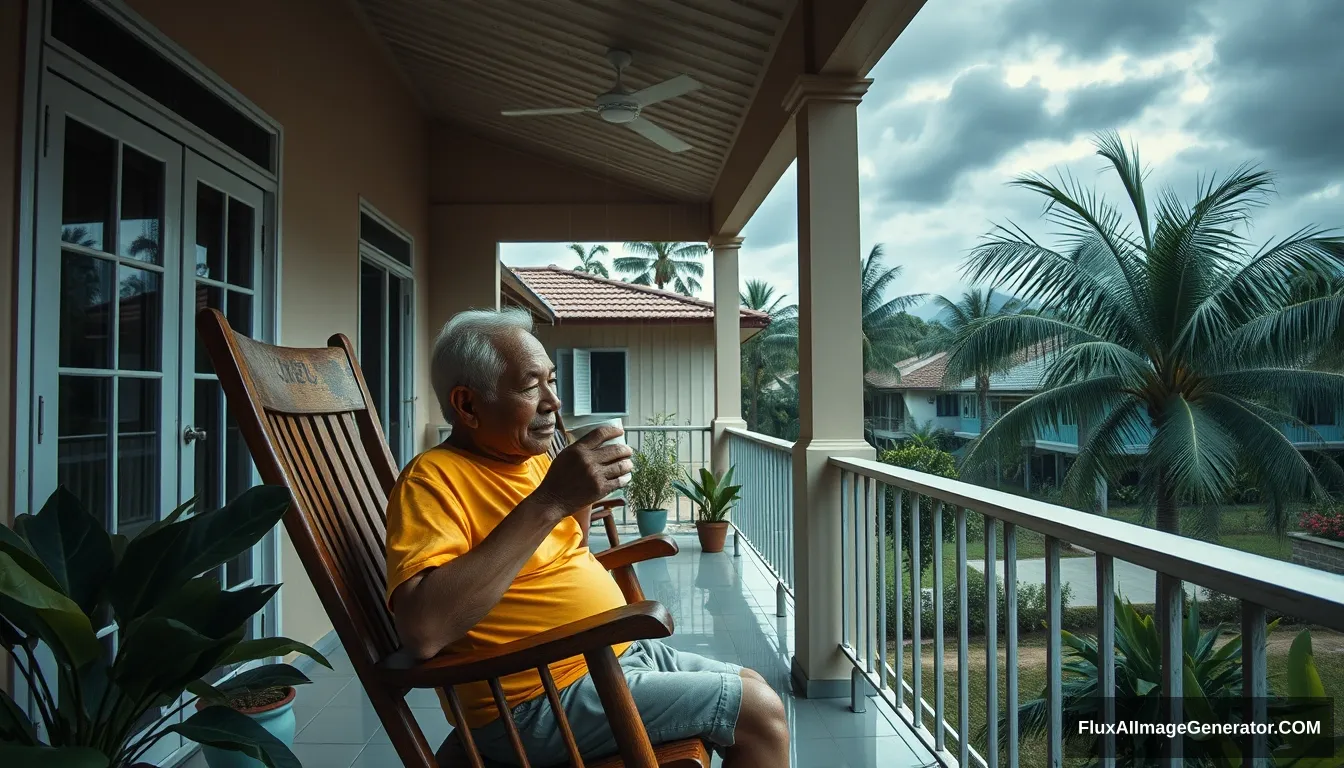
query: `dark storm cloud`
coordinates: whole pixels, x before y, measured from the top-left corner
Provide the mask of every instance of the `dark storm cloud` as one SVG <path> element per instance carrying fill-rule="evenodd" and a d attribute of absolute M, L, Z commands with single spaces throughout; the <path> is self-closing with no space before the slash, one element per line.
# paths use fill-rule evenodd
<path fill-rule="evenodd" d="M 925 127 L 914 142 L 901 142 L 891 157 L 883 157 L 878 170 L 887 182 L 879 189 L 883 201 L 904 201 L 928 205 L 949 201 L 960 178 L 967 173 L 989 167 L 1028 141 L 1042 139 L 1068 140 L 1081 133 L 1113 128 L 1137 116 L 1175 83 L 1175 76 L 1093 85 L 1073 91 L 1065 108 L 1053 115 L 1047 108 L 1048 91 L 1035 80 L 1019 88 L 1006 84 L 998 68 L 986 67 L 971 70 L 957 79 L 947 100 L 899 108 L 903 120 L 914 120 L 921 111 Z"/>
<path fill-rule="evenodd" d="M 1344 178 L 1344 142 L 1340 139 L 1344 121 L 1344 100 L 1339 97 L 1344 67 L 1344 1 L 1282 0 L 1272 3 L 1219 2 L 1206 11 L 1220 26 L 1208 109 L 1195 122 L 1201 128 L 1246 145 L 1254 155 L 1246 158 L 1280 174 L 1280 188 L 1286 192 L 1311 190 Z"/>
<path fill-rule="evenodd" d="M 1017 0 L 1005 8 L 1001 25 L 1006 34 L 1015 38 L 1062 45 L 1070 58 L 1087 59 L 1106 58 L 1117 52 L 1145 56 L 1168 51 L 1207 23 L 1195 3 L 1185 0 L 1126 0 L 1122 3 L 1111 0 Z"/>

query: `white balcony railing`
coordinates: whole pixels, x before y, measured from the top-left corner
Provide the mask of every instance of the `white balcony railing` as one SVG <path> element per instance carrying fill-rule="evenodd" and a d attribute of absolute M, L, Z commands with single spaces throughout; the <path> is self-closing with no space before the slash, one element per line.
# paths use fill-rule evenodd
<path fill-rule="evenodd" d="M 624 426 L 627 444 L 636 450 L 646 447 L 651 439 L 662 438 L 676 441 L 678 462 L 683 471 L 698 479 L 699 468 L 709 467 L 711 459 L 711 431 L 709 426 L 652 426 Z M 673 507 L 670 517 L 678 522 L 690 522 L 694 520 L 694 510 L 690 500 L 674 490 Z M 633 510 L 622 508 L 622 523 L 631 522 Z"/>
<path fill-rule="evenodd" d="M 1095 552 L 1099 687 L 1104 721 L 1115 722 L 1115 561 L 1126 561 L 1157 573 L 1154 612 L 1158 625 L 1178 628 L 1162 636 L 1161 689 L 1180 700 L 1183 683 L 1182 602 L 1189 585 L 1197 585 L 1241 600 L 1243 697 L 1246 712 L 1258 722 L 1266 722 L 1267 688 L 1266 606 L 1307 623 L 1344 631 L 1344 577 L 1321 571 L 965 483 L 865 460 L 832 457 L 831 464 L 841 471 L 842 595 L 841 650 L 853 664 L 853 708 L 861 712 L 870 691 L 880 694 L 944 765 L 999 766 L 1002 752 L 1008 766 L 1019 766 L 1017 544 L 1019 528 L 1044 536 L 1046 683 L 1046 765 L 1060 765 L 1064 740 L 1062 712 L 1062 615 L 1060 555 L 1064 541 Z M 946 712 L 944 661 L 944 567 L 940 545 L 933 553 L 933 588 L 920 588 L 919 546 L 910 546 L 908 571 L 901 566 L 902 541 L 919 542 L 921 526 L 931 525 L 933 542 L 943 542 L 943 507 L 955 510 L 957 653 L 956 712 Z M 984 669 L 975 673 L 984 676 L 983 722 L 972 723 L 968 686 L 967 515 L 984 516 Z M 1006 736 L 1001 743 L 997 724 L 1000 719 L 997 595 L 999 582 L 995 520 L 1003 524 L 1003 560 Z M 926 591 L 933 602 L 933 691 L 925 688 L 920 625 Z M 983 754 L 961 736 L 986 727 Z M 911 628 L 903 627 L 905 580 L 910 578 Z M 888 569 L 894 570 L 894 609 L 887 612 Z M 904 505 L 909 508 L 909 530 L 902 530 L 902 515 L 893 513 Z M 1114 735 L 1104 737 L 1103 748 L 1114 749 Z M 921 514 L 921 499 L 930 500 L 929 514 Z M 906 668 L 906 638 L 910 638 L 910 667 Z M 1172 749 L 1179 752 L 1182 739 L 1172 739 Z M 1181 719 L 1180 707 L 1172 706 L 1174 720 Z"/>
<path fill-rule="evenodd" d="M 735 467 L 734 482 L 742 485 L 741 500 L 729 517 L 735 530 L 734 541 L 735 551 L 744 541 L 760 558 L 776 577 L 776 616 L 786 616 L 786 598 L 793 596 L 794 570 L 793 543 L 793 443 L 758 433 L 736 429 L 728 429 L 728 438 L 730 465 Z"/>

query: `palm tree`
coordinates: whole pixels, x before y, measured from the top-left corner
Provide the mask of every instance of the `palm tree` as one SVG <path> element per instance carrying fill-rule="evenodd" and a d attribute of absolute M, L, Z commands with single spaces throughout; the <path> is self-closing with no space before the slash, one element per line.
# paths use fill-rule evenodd
<path fill-rule="evenodd" d="M 697 279 L 704 276 L 704 266 L 700 261 L 708 251 L 707 245 L 700 243 L 668 242 L 651 242 L 628 242 L 624 244 L 625 251 L 634 255 L 620 257 L 613 259 L 613 265 L 619 273 L 634 275 L 630 282 L 640 285 L 653 285 L 662 290 L 669 282 L 677 292 L 691 297 L 702 287 Z"/>
<path fill-rule="evenodd" d="M 933 296 L 932 302 L 942 310 L 939 317 L 940 323 L 933 332 L 920 344 L 920 351 L 925 353 L 947 350 L 987 318 L 1001 314 L 1012 314 L 1022 310 L 1022 303 L 1010 296 L 996 308 L 995 288 L 991 287 L 983 290 L 977 288 L 964 292 L 960 300 L 955 302 L 942 295 Z M 980 434 L 984 434 L 989 427 L 988 394 L 991 375 L 999 371 L 991 367 L 982 365 L 977 367 L 974 374 L 980 424 Z"/>
<path fill-rule="evenodd" d="M 605 245 L 594 245 L 586 252 L 580 243 L 572 243 L 568 246 L 579 258 L 580 266 L 575 268 L 573 272 L 585 273 L 609 279 L 609 273 L 605 265 L 600 261 L 598 257 L 607 255 L 609 251 Z"/>
<path fill-rule="evenodd" d="M 1039 314 L 1006 314 L 988 318 L 957 342 L 948 366 L 956 375 L 969 376 L 984 366 L 1000 366 L 1026 348 L 1053 339 L 1059 343 L 1047 362 L 1041 391 L 1000 418 L 973 447 L 968 461 L 982 460 L 1031 436 L 1036 428 L 1074 417 L 1088 428 L 1063 486 L 1069 498 L 1091 503 L 1099 478 L 1114 479 L 1126 468 L 1125 445 L 1149 444 L 1135 461 L 1161 530 L 1179 533 L 1182 504 L 1212 512 L 1233 487 L 1239 461 L 1245 459 L 1268 506 L 1267 523 L 1278 532 L 1286 529 L 1288 500 L 1324 493 L 1320 474 L 1338 480 L 1340 468 L 1325 457 L 1313 463 L 1282 432 L 1284 424 L 1310 429 L 1294 416 L 1295 405 L 1344 401 L 1344 373 L 1304 368 L 1304 363 L 1339 348 L 1344 293 L 1294 300 L 1291 277 L 1301 272 L 1336 273 L 1344 264 L 1344 240 L 1312 226 L 1254 250 L 1239 230 L 1249 224 L 1251 212 L 1264 203 L 1273 181 L 1270 173 L 1242 165 L 1224 179 L 1200 180 L 1194 205 L 1185 205 L 1173 190 L 1162 191 L 1152 212 L 1136 147 L 1128 150 L 1116 134 L 1097 136 L 1097 152 L 1118 175 L 1135 220 L 1131 225 L 1120 210 L 1067 176 L 1057 184 L 1035 173 L 1012 183 L 1046 198 L 1046 217 L 1063 231 L 1057 249 L 1040 244 L 1015 225 L 997 227 L 972 252 L 965 266 L 971 281 L 1002 285 L 1024 301 L 1050 310 Z"/>
<path fill-rule="evenodd" d="M 905 311 L 924 300 L 926 294 L 909 294 L 887 299 L 888 289 L 901 277 L 903 266 L 886 267 L 883 261 L 884 249 L 882 244 L 875 244 L 861 263 L 861 322 L 864 372 L 894 371 L 896 363 L 912 355 L 924 329 L 924 325 Z"/>
<path fill-rule="evenodd" d="M 760 424 L 760 401 L 763 388 L 780 376 L 797 371 L 797 306 L 793 304 L 783 305 L 785 294 L 775 295 L 775 288 L 764 280 L 749 280 L 740 296 L 741 306 L 766 313 L 770 318 L 770 324 L 741 345 L 743 384 L 746 390 L 748 406 L 746 421 L 750 430 L 757 431 Z"/>

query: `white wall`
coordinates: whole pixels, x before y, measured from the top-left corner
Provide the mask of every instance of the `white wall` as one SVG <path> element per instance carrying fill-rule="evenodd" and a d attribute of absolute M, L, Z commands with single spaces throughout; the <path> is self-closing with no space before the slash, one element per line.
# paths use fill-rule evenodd
<path fill-rule="evenodd" d="M 644 425 L 657 413 L 675 413 L 675 424 L 709 425 L 714 413 L 714 351 L 713 330 L 711 325 L 632 325 L 578 325 L 538 326 L 537 335 L 553 358 L 559 348 L 623 348 L 627 350 L 629 377 L 629 410 L 623 421 L 628 426 Z M 578 424 L 582 419 L 575 417 L 566 421 Z"/>
<path fill-rule="evenodd" d="M 940 427 L 955 430 L 960 426 L 960 415 L 937 418 L 936 399 L 938 392 L 922 390 L 905 392 L 904 396 L 907 412 L 917 427 L 921 426 L 927 421 L 932 421 L 935 428 Z M 936 402 L 930 402 L 931 398 Z"/>

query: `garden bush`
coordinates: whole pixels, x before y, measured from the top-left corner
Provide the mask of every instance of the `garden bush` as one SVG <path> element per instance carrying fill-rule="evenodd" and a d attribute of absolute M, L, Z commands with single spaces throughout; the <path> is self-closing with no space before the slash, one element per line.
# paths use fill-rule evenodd
<path fill-rule="evenodd" d="M 1046 616 L 1046 593 L 1043 585 L 1019 583 L 1017 589 L 1017 624 L 1020 635 L 1043 630 Z M 983 572 L 967 567 L 967 579 L 968 632 L 971 636 L 984 635 L 987 625 L 985 582 Z M 958 631 L 959 609 L 955 579 L 947 579 L 943 597 L 944 627 L 945 635 L 956 637 Z M 913 625 L 913 601 L 910 582 L 907 574 L 901 581 L 902 616 L 904 636 L 910 637 Z M 921 637 L 928 638 L 934 637 L 934 603 L 931 589 L 927 589 L 921 600 Z M 896 601 L 895 574 L 888 577 L 887 599 L 888 639 L 895 639 L 895 621 Z M 1000 635 L 1006 634 L 1006 592 L 1001 572 L 997 586 L 997 627 Z M 1065 617 L 1071 609 L 1067 606 L 1072 596 L 1070 585 L 1066 584 L 1062 588 L 1061 604 Z"/>
<path fill-rule="evenodd" d="M 955 458 L 949 453 L 926 445 L 908 444 L 899 448 L 882 452 L 879 459 L 884 463 L 942 477 L 956 479 L 958 475 Z M 934 500 L 927 497 L 920 497 L 920 548 L 919 553 L 921 572 L 931 568 L 933 548 L 933 523 Z M 902 497 L 901 510 L 901 526 L 904 551 L 902 561 L 908 569 L 911 560 L 910 547 L 911 513 L 914 495 L 906 492 Z M 942 514 L 942 535 L 944 541 L 954 541 L 956 533 L 956 516 L 954 507 L 945 504 Z M 885 511 L 887 531 L 894 530 L 897 490 L 886 486 L 882 505 Z M 967 539 L 976 539 L 983 535 L 983 516 L 975 513 L 967 513 Z"/>

